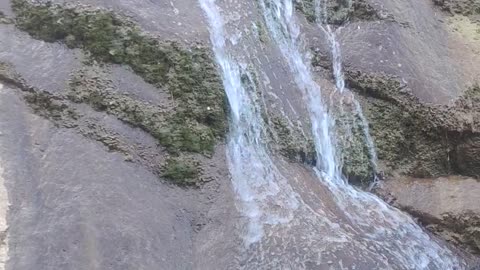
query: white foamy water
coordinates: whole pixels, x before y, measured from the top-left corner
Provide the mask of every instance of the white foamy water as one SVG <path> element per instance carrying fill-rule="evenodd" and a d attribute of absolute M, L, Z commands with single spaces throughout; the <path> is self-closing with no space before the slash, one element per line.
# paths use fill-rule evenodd
<path fill-rule="evenodd" d="M 345 80 L 342 65 L 342 58 L 340 45 L 336 38 L 336 34 L 328 23 L 327 0 L 315 0 L 315 12 L 317 24 L 327 37 L 328 39 L 331 51 L 333 73 L 335 80 L 336 90 L 343 94 L 346 90 L 351 98 L 354 106 L 354 109 L 360 120 L 360 124 L 364 134 L 371 165 L 376 176 L 378 172 L 377 158 L 378 159 L 373 139 L 370 134 L 368 122 L 359 103 L 354 96 L 345 86 Z"/>
<path fill-rule="evenodd" d="M 227 52 L 227 44 L 230 39 L 225 33 L 223 20 L 214 0 L 200 0 L 201 6 L 208 18 L 211 32 L 211 40 L 217 63 L 220 66 L 225 89 L 231 109 L 227 156 L 234 189 L 240 201 L 237 208 L 249 219 L 248 232 L 244 239 L 247 245 L 259 241 L 264 234 L 263 224 L 273 225 L 288 222 L 293 218 L 292 211 L 298 207 L 296 195 L 278 170 L 268 154 L 264 140 L 266 133 L 265 124 L 260 114 L 260 107 L 255 101 L 255 89 L 248 89 L 256 86 L 247 71 Z M 252 83 L 245 85 L 246 78 Z"/>
<path fill-rule="evenodd" d="M 240 268 L 249 269 L 421 269 L 462 269 L 463 265 L 452 253 L 429 237 L 410 217 L 391 207 L 375 196 L 351 187 L 341 174 L 335 147 L 334 123 L 322 99 L 322 92 L 315 80 L 300 48 L 300 30 L 295 22 L 292 0 L 258 0 L 269 32 L 282 54 L 308 107 L 317 154 L 317 166 L 313 173 L 317 175 L 318 181 L 307 181 L 308 175 L 297 175 L 293 172 L 280 172 L 268 151 L 266 144 L 266 130 L 254 84 L 246 67 L 248 63 L 242 63 L 237 60 L 232 50 L 242 42 L 239 38 L 233 42 L 226 30 L 220 9 L 214 0 L 198 0 L 208 19 L 214 54 L 221 72 L 231 111 L 227 154 L 232 181 L 238 201 L 237 207 L 248 223 L 244 236 L 246 252 Z"/>
<path fill-rule="evenodd" d="M 6 269 L 6 264 L 8 260 L 9 241 L 8 234 L 7 214 L 10 206 L 8 195 L 8 192 L 5 185 L 4 164 L 0 157 L 0 233 L 4 235 L 3 241 L 0 242 L 0 270 Z M 4 97 L 1 96 L 6 92 L 3 88 L 3 84 L 0 83 L 0 99 Z M 0 130 L 0 135 L 1 137 L 3 131 Z"/>
<path fill-rule="evenodd" d="M 260 0 L 269 31 L 282 52 L 296 78 L 298 86 L 301 89 L 311 113 L 312 123 L 312 131 L 314 132 L 316 147 L 319 157 L 317 174 L 321 183 L 326 185 L 336 199 L 337 204 L 349 218 L 358 235 L 363 240 L 377 246 L 390 260 L 395 261 L 408 269 L 451 269 L 460 268 L 462 264 L 450 250 L 440 245 L 432 239 L 408 216 L 391 207 L 374 195 L 355 189 L 344 180 L 335 162 L 337 159 L 333 147 L 335 139 L 331 127 L 333 126 L 331 118 L 327 113 L 326 104 L 321 101 L 321 90 L 319 86 L 314 80 L 312 73 L 305 61 L 299 45 L 300 41 L 300 31 L 293 14 L 293 0 Z M 332 31 L 327 26 L 332 49 L 337 89 L 343 92 L 345 87 L 341 67 L 341 58 L 339 46 Z M 316 10 L 322 14 L 327 14 L 318 8 Z M 367 120 L 363 117 L 363 122 Z"/>

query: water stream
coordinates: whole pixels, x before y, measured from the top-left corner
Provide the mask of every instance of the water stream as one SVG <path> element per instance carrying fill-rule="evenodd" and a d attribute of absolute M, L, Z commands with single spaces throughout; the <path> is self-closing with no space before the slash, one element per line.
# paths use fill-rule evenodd
<path fill-rule="evenodd" d="M 332 62 L 332 66 L 336 89 L 342 95 L 347 91 L 353 105 L 354 110 L 360 121 L 360 125 L 362 129 L 368 151 L 370 162 L 374 175 L 373 183 L 377 182 L 377 174 L 379 173 L 378 169 L 377 160 L 378 159 L 373 139 L 370 134 L 368 122 L 364 114 L 360 104 L 355 98 L 355 97 L 346 87 L 342 64 L 342 58 L 340 45 L 336 37 L 336 33 L 328 23 L 327 0 L 315 0 L 315 13 L 317 25 L 318 25 L 328 39 L 330 45 Z"/>
<path fill-rule="evenodd" d="M 258 0 L 269 33 L 289 67 L 309 112 L 317 155 L 317 165 L 313 172 L 317 180 L 312 184 L 302 185 L 301 179 L 294 181 L 286 176 L 277 166 L 266 145 L 266 125 L 261 116 L 261 108 L 257 101 L 255 85 L 249 79 L 246 63 L 241 63 L 231 51 L 237 44 L 230 43 L 221 12 L 215 0 L 199 0 L 209 22 L 212 46 L 220 69 L 231 110 L 227 153 L 232 182 L 238 201 L 237 208 L 248 221 L 244 239 L 247 256 L 241 268 L 250 269 L 343 269 L 343 267 L 361 269 L 462 269 L 465 265 L 449 249 L 438 243 L 422 230 L 409 216 L 390 206 L 372 194 L 357 189 L 349 185 L 342 175 L 335 142 L 334 122 L 326 104 L 323 100 L 321 87 L 317 84 L 301 49 L 300 28 L 296 22 L 292 0 Z M 338 49 L 338 66 L 337 87 L 339 91 L 345 90 L 341 69 L 341 58 Z M 313 190 L 326 190 L 326 194 L 321 195 Z"/>
<path fill-rule="evenodd" d="M 245 83 L 251 80 L 245 67 L 234 59 L 233 55 L 229 54 L 227 50 L 227 42 L 229 38 L 226 34 L 223 27 L 224 23 L 219 10 L 214 0 L 201 0 L 200 3 L 210 22 L 211 39 L 216 60 L 221 69 L 223 82 L 228 98 L 231 112 L 230 119 L 230 130 L 228 140 L 227 156 L 234 189 L 240 200 L 239 208 L 249 219 L 248 232 L 244 238 L 247 246 L 260 240 L 264 234 L 262 223 L 271 225 L 288 222 L 293 218 L 292 211 L 298 207 L 298 202 L 286 179 L 282 176 L 268 154 L 265 143 L 266 130 L 264 121 L 261 116 L 259 106 L 256 102 L 254 83 Z"/>

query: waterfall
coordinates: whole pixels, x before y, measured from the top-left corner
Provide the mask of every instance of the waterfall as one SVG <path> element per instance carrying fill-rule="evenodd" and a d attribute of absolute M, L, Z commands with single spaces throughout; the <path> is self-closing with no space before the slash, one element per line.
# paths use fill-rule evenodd
<path fill-rule="evenodd" d="M 224 30 L 224 23 L 214 0 L 200 0 L 201 6 L 207 16 L 209 21 L 214 54 L 221 71 L 223 82 L 230 106 L 230 119 L 227 156 L 234 189 L 240 200 L 239 209 L 249 220 L 248 230 L 245 242 L 247 246 L 260 240 L 263 235 L 263 224 L 274 224 L 285 223 L 292 219 L 292 210 L 296 209 L 298 204 L 295 194 L 278 170 L 268 154 L 264 141 L 266 134 L 265 124 L 260 114 L 260 107 L 256 102 L 254 84 L 245 67 L 238 63 L 227 51 L 227 43 L 229 39 Z M 272 211 L 273 206 L 280 206 L 279 211 Z"/>
<path fill-rule="evenodd" d="M 370 161 L 374 174 L 374 184 L 376 181 L 378 172 L 377 155 L 373 139 L 370 134 L 368 121 L 364 115 L 360 103 L 355 98 L 353 94 L 345 86 L 345 81 L 342 66 L 342 58 L 340 46 L 337 40 L 336 35 L 328 23 L 327 0 L 315 0 L 315 15 L 317 24 L 327 37 L 330 45 L 332 62 L 333 75 L 334 75 L 336 90 L 343 94 L 346 90 L 351 98 L 351 102 L 353 103 L 355 112 L 359 116 L 361 126 L 367 147 Z"/>
<path fill-rule="evenodd" d="M 258 102 L 257 91 L 247 67 L 249 63 L 242 63 L 234 52 L 237 45 L 228 34 L 219 8 L 214 0 L 198 0 L 208 20 L 213 51 L 222 76 L 224 86 L 230 106 L 230 126 L 227 142 L 227 156 L 232 185 L 238 200 L 237 209 L 247 221 L 244 236 L 245 258 L 239 268 L 258 269 L 339 269 L 344 267 L 362 269 L 461 269 L 464 264 L 446 248 L 440 245 L 419 227 L 410 217 L 391 207 L 375 196 L 350 186 L 342 176 L 335 147 L 334 122 L 323 100 L 321 88 L 316 82 L 300 48 L 300 30 L 295 21 L 292 0 L 258 0 L 268 31 L 289 67 L 308 108 L 317 155 L 317 165 L 313 172 L 316 180 L 303 185 L 301 176 L 294 179 L 285 177 L 266 146 L 266 124 L 261 116 L 262 109 Z M 326 193 L 317 194 L 316 189 Z"/>
<path fill-rule="evenodd" d="M 382 237 L 385 242 L 377 242 L 381 249 L 409 269 L 425 269 L 434 267 L 434 269 L 453 269 L 460 267 L 460 263 L 450 250 L 441 246 L 429 237 L 410 217 L 391 207 L 374 195 L 356 189 L 348 184 L 343 178 L 335 163 L 334 134 L 331 130 L 332 121 L 325 105 L 321 99 L 321 89 L 314 79 L 312 73 L 301 52 L 300 41 L 300 30 L 295 20 L 292 0 L 261 0 L 260 3 L 269 32 L 276 42 L 296 79 L 297 84 L 305 97 L 310 113 L 317 151 L 320 157 L 316 171 L 320 181 L 328 187 L 336 199 L 338 205 L 350 219 L 352 223 L 360 233 L 359 237 L 363 237 L 364 241 L 376 241 Z M 332 31 L 329 38 L 332 40 L 334 56 L 334 69 L 338 91 L 344 91 L 344 85 L 339 50 Z"/>

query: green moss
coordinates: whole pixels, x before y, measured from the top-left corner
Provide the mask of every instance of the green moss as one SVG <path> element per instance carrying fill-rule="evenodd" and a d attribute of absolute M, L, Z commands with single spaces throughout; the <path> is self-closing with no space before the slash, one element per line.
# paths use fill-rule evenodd
<path fill-rule="evenodd" d="M 215 136 L 210 128 L 196 122 L 185 122 L 181 116 L 175 114 L 166 121 L 168 122 L 159 129 L 155 130 L 154 136 L 159 139 L 159 142 L 171 152 L 184 151 L 210 154 L 213 152 L 215 143 Z"/>
<path fill-rule="evenodd" d="M 370 131 L 375 140 L 379 159 L 384 162 L 390 171 L 394 171 L 418 177 L 435 177 L 453 173 L 468 174 L 466 169 L 455 171 L 454 161 L 457 154 L 452 151 L 467 138 L 479 136 L 478 132 L 480 125 L 480 121 L 472 120 L 480 117 L 480 106 L 473 99 L 477 94 L 478 89 L 472 88 L 452 106 L 446 107 L 422 103 L 403 85 L 398 81 L 383 74 L 366 74 L 359 72 L 346 72 L 349 87 L 357 92 L 363 105 L 365 114 L 371 124 Z"/>
<path fill-rule="evenodd" d="M 36 38 L 49 42 L 63 42 L 71 48 L 82 48 L 95 59 L 103 62 L 128 65 L 147 82 L 167 90 L 178 103 L 178 110 L 184 119 L 195 121 L 199 124 L 207 126 L 215 136 L 222 137 L 226 130 L 226 100 L 221 81 L 211 56 L 209 50 L 197 44 L 189 48 L 174 42 L 160 42 L 154 38 L 145 35 L 135 24 L 108 11 L 102 10 L 91 10 L 66 7 L 49 3 L 43 4 L 33 4 L 25 0 L 13 0 L 12 5 L 13 9 L 16 14 L 16 26 Z"/>
<path fill-rule="evenodd" d="M 364 0 L 327 0 L 326 7 L 326 23 L 336 25 L 342 24 L 348 21 L 369 21 L 381 19 L 377 11 L 369 4 Z M 315 0 L 300 0 L 295 2 L 296 9 L 303 13 L 307 20 L 312 23 L 317 22 L 319 18 L 316 17 L 315 10 Z"/>
<path fill-rule="evenodd" d="M 279 117 L 271 117 L 270 124 L 273 128 L 270 135 L 275 143 L 275 147 L 279 153 L 291 161 L 295 162 L 299 162 L 312 165 L 316 165 L 316 155 L 315 146 L 312 139 L 308 139 L 303 136 L 297 131 L 290 127 L 287 122 L 283 118 Z"/>
<path fill-rule="evenodd" d="M 77 119 L 78 115 L 75 111 L 69 108 L 62 99 L 55 96 L 47 92 L 36 91 L 38 92 L 27 92 L 24 97 L 26 101 L 36 114 L 40 115 L 46 118 L 58 121 L 63 120 Z"/>
<path fill-rule="evenodd" d="M 374 169 L 371 163 L 371 159 L 360 117 L 357 113 L 352 113 L 348 111 L 341 110 L 341 112 L 336 113 L 336 123 L 335 127 L 337 148 L 342 162 L 342 173 L 348 178 L 350 182 L 360 184 L 367 184 L 374 179 Z"/>
<path fill-rule="evenodd" d="M 458 14 L 466 16 L 480 14 L 480 0 L 433 0 L 433 2 L 443 10 L 452 14 Z"/>
<path fill-rule="evenodd" d="M 255 25 L 255 29 L 257 32 L 258 37 L 260 41 L 260 42 L 264 43 L 268 42 L 268 36 L 267 32 L 263 23 L 259 21 L 257 21 Z"/>
<path fill-rule="evenodd" d="M 19 75 L 19 74 L 15 72 L 11 65 L 9 63 L 1 62 L 0 63 L 0 80 L 6 83 L 11 84 L 18 87 L 19 88 L 24 90 L 28 90 L 24 85 L 23 80 Z"/>
<path fill-rule="evenodd" d="M 299 12 L 303 13 L 305 17 L 307 20 L 308 21 L 312 23 L 316 21 L 317 20 L 315 12 L 315 1 L 313 0 L 300 0 L 302 1 L 297 0 L 296 2 L 295 0 L 295 7 Z"/>
<path fill-rule="evenodd" d="M 168 180 L 178 185 L 189 186 L 197 184 L 199 175 L 199 171 L 198 166 L 193 160 L 185 158 L 176 157 L 172 157 L 167 160 L 163 167 L 163 171 L 162 176 Z"/>
<path fill-rule="evenodd" d="M 13 20 L 9 18 L 1 11 L 0 12 L 0 24 L 9 24 L 13 23 Z"/>
<path fill-rule="evenodd" d="M 106 112 L 131 125 L 142 129 L 157 139 L 162 146 L 166 147 L 169 152 L 174 153 L 181 151 L 209 154 L 213 152 L 216 136 L 212 128 L 198 121 L 189 114 L 185 114 L 182 110 L 171 111 L 149 103 L 137 100 L 122 94 L 115 93 L 109 82 L 102 77 L 101 71 L 97 69 L 80 71 L 71 79 L 68 97 L 72 101 L 80 103 L 87 103 L 97 110 Z"/>

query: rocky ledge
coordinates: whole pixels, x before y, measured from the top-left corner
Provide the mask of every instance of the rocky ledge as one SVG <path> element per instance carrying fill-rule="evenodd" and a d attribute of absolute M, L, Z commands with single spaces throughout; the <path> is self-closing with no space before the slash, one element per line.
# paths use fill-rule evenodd
<path fill-rule="evenodd" d="M 450 242 L 467 250 L 475 254 L 480 254 L 480 203 L 480 195 L 477 191 L 480 187 L 480 180 L 463 177 L 441 177 L 433 179 L 398 178 L 394 180 L 384 182 L 381 186 L 376 189 L 377 194 L 397 207 L 406 211 L 412 215 L 418 218 L 421 223 L 426 226 L 429 230 Z"/>
<path fill-rule="evenodd" d="M 227 129 L 226 110 L 227 106 L 222 84 L 209 49 L 198 43 L 184 44 L 151 36 L 144 32 L 132 20 L 108 10 L 75 5 L 60 5 L 48 3 L 37 4 L 23 0 L 14 0 L 11 5 L 16 16 L 14 22 L 15 26 L 35 38 L 48 42 L 60 42 L 72 49 L 77 48 L 81 49 L 87 57 L 81 68 L 72 74 L 69 85 L 64 94 L 53 93 L 31 87 L 7 65 L 3 65 L 1 77 L 2 81 L 12 84 L 23 90 L 25 99 L 37 114 L 44 116 L 62 127 L 73 128 L 80 126 L 84 118 L 77 108 L 83 103 L 96 111 L 106 113 L 131 126 L 139 128 L 153 137 L 164 150 L 166 158 L 159 161 L 150 160 L 146 163 L 162 162 L 159 164 L 152 164 L 155 173 L 180 185 L 200 184 L 201 174 L 200 160 L 212 156 L 216 143 L 221 142 Z M 144 80 L 168 97 L 168 101 L 158 104 L 136 98 L 122 93 L 108 78 L 111 65 L 121 65 L 130 69 Z M 79 129 L 82 134 L 105 145 L 112 151 L 116 151 L 125 155 L 127 160 L 132 160 L 136 154 L 128 150 L 130 146 L 126 144 L 116 135 L 111 133 L 99 135 L 99 126 L 91 123 L 85 128 Z"/>

